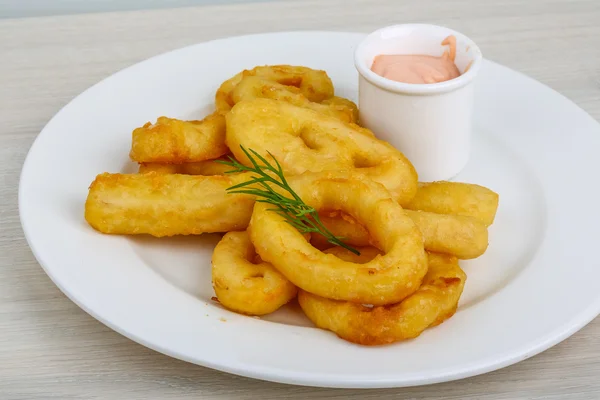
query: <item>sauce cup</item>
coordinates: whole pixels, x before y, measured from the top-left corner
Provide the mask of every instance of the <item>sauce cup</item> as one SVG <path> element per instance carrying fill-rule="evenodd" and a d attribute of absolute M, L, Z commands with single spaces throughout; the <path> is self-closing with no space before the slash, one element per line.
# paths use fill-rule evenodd
<path fill-rule="evenodd" d="M 474 81 L 482 63 L 482 55 L 476 44 L 466 36 L 454 30 L 439 26 L 423 24 L 403 24 L 382 28 L 368 35 L 358 46 L 355 52 L 355 66 L 359 73 L 359 100 L 360 124 L 374 132 L 377 137 L 388 142 L 406 155 L 415 167 L 421 181 L 447 180 L 456 176 L 468 163 L 471 145 L 472 120 L 474 97 Z M 449 48 L 440 44 L 452 34 L 456 39 L 456 56 L 454 61 L 460 73 L 458 77 L 443 82 L 421 84 L 397 82 L 381 76 L 370 70 L 376 55 L 422 55 L 441 56 Z"/>

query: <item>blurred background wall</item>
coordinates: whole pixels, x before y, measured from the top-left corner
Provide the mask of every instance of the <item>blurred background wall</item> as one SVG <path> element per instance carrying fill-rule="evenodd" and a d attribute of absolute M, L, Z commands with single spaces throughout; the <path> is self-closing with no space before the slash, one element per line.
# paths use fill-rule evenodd
<path fill-rule="evenodd" d="M 271 0 L 0 0 L 0 18 L 15 18 L 86 13 L 116 11 L 178 7 L 184 7 L 200 5 L 260 2 L 273 1 Z"/>

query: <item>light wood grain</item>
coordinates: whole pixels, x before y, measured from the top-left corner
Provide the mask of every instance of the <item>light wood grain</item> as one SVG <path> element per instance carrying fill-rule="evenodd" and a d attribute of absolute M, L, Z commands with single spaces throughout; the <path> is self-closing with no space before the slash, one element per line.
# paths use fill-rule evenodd
<path fill-rule="evenodd" d="M 232 376 L 178 361 L 147 349 L 106 328 L 70 302 L 50 281 L 33 257 L 21 232 L 17 207 L 17 191 L 20 169 L 28 148 L 45 123 L 78 93 L 115 71 L 156 54 L 209 39 L 256 32 L 308 29 L 366 31 L 391 23 L 417 21 L 448 25 L 473 37 L 487 57 L 534 77 L 572 99 L 598 120 L 600 116 L 600 2 L 596 0 L 561 1 L 557 0 L 498 1 L 434 0 L 403 2 L 395 0 L 312 0 L 151 11 L 0 21 L 0 399 L 174 399 L 191 398 L 214 399 L 427 399 L 600 399 L 600 320 L 595 320 L 576 335 L 542 354 L 508 368 L 466 380 L 418 388 L 359 391 L 293 387 Z"/>

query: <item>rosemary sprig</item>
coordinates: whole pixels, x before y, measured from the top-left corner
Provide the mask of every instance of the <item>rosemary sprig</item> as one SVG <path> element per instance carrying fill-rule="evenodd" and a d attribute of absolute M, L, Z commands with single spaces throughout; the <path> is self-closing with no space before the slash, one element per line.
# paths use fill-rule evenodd
<path fill-rule="evenodd" d="M 251 172 L 257 175 L 247 181 L 227 188 L 228 193 L 235 193 L 253 195 L 257 197 L 257 202 L 267 203 L 277 207 L 269 209 L 284 217 L 287 222 L 302 233 L 319 233 L 325 237 L 329 243 L 345 248 L 355 254 L 360 255 L 358 250 L 346 244 L 327 229 L 322 223 L 316 210 L 305 203 L 293 190 L 287 182 L 280 164 L 273 155 L 269 153 L 275 162 L 275 166 L 270 163 L 262 156 L 252 149 L 248 151 L 242 145 L 241 148 L 253 166 L 248 167 L 229 156 L 229 161 L 221 160 L 214 161 L 234 168 L 225 173 Z M 289 194 L 289 198 L 275 190 L 271 185 L 278 187 Z"/>

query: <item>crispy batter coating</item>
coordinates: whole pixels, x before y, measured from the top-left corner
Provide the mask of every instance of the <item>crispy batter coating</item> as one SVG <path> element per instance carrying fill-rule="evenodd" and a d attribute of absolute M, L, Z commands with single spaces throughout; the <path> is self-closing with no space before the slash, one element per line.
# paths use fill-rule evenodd
<path fill-rule="evenodd" d="M 353 101 L 335 96 L 333 83 L 325 71 L 290 65 L 270 65 L 242 71 L 221 84 L 215 95 L 216 112 L 199 121 L 184 121 L 162 116 L 133 131 L 130 158 L 139 164 L 139 174 L 102 173 L 91 183 L 85 205 L 85 219 L 94 229 L 107 234 L 148 234 L 156 237 L 226 232 L 212 255 L 212 285 L 219 302 L 228 309 L 246 315 L 264 315 L 275 311 L 296 297 L 307 317 L 319 328 L 331 331 L 345 340 L 362 345 L 381 345 L 413 338 L 455 314 L 467 278 L 457 260 L 475 258 L 487 251 L 489 226 L 494 222 L 499 202 L 498 194 L 483 186 L 452 182 L 419 183 L 416 169 L 402 153 L 359 125 L 359 109 Z M 254 151 L 283 168 L 288 184 L 306 204 L 316 209 L 329 231 L 360 251 L 360 256 L 330 243 L 316 232 L 301 232 L 273 209 L 272 205 L 246 194 L 228 193 L 227 189 L 255 177 L 249 172 L 230 174 L 232 168 L 214 161 L 234 157 L 247 167 L 252 165 L 241 148 Z M 283 188 L 272 186 L 273 191 L 283 193 Z"/>
<path fill-rule="evenodd" d="M 134 130 L 132 136 L 132 147 L 130 153 L 131 160 L 141 163 L 165 163 L 176 164 L 208 160 L 217 158 L 229 152 L 225 142 L 225 123 L 224 116 L 218 113 L 214 113 L 199 121 L 183 121 L 165 117 L 160 117 L 154 125 L 149 122 L 142 127 Z"/>
<path fill-rule="evenodd" d="M 350 215 L 342 211 L 338 210 L 328 211 L 322 210 L 318 212 L 321 221 L 328 230 L 336 236 L 344 238 L 344 242 L 353 246 L 365 247 L 372 246 L 377 247 L 378 245 L 374 243 L 366 227 Z M 311 234 L 311 244 L 317 248 L 324 251 L 332 246 L 323 235 L 317 233 Z"/>
<path fill-rule="evenodd" d="M 476 258 L 484 254 L 488 246 L 488 231 L 486 225 L 479 220 L 475 218 L 465 216 L 440 214 L 422 211 L 417 211 L 405 210 L 407 214 L 419 228 L 423 235 L 426 250 L 433 252 L 446 254 L 455 256 L 459 259 L 471 259 Z"/>
<path fill-rule="evenodd" d="M 322 103 L 312 102 L 302 94 L 300 89 L 292 86 L 288 86 L 277 83 L 258 76 L 249 76 L 243 78 L 233 91 L 231 97 L 235 105 L 241 101 L 259 98 L 267 98 L 280 101 L 284 101 L 300 107 L 308 108 L 323 114 L 335 117 L 345 122 L 351 122 L 356 123 L 358 120 L 358 109 L 356 105 L 349 100 L 336 97 L 326 100 Z"/>
<path fill-rule="evenodd" d="M 486 226 L 476 218 L 454 215 L 448 215 L 419 211 L 405 210 L 406 214 L 410 217 L 420 230 L 424 239 L 424 247 L 428 251 L 446 254 L 455 256 L 459 259 L 470 259 L 478 257 L 486 252 L 488 245 L 488 231 Z M 379 246 L 372 239 L 367 229 L 352 217 L 339 211 L 321 212 L 320 217 L 325 226 L 336 236 L 344 237 L 347 243 L 357 246 Z M 323 249 L 331 246 L 321 234 L 314 234 L 311 239 L 311 243 L 318 248 Z"/>
<path fill-rule="evenodd" d="M 417 227 L 384 187 L 356 173 L 332 172 L 310 173 L 290 178 L 289 182 L 293 189 L 308 205 L 317 209 L 341 209 L 366 224 L 373 237 L 380 245 L 385 254 L 365 264 L 344 262 L 333 256 L 322 253 L 305 240 L 303 236 L 280 215 L 269 210 L 271 206 L 264 203 L 256 203 L 248 230 L 251 240 L 262 259 L 270 263 L 299 288 L 325 297 L 355 302 L 381 305 L 397 302 L 414 292 L 419 286 L 427 268 L 422 235 Z"/>
<path fill-rule="evenodd" d="M 194 163 L 174 164 L 148 163 L 143 163 L 139 165 L 139 173 L 145 173 L 152 172 L 168 174 L 177 174 L 200 175 L 206 176 L 223 175 L 227 172 L 232 170 L 232 167 L 216 162 L 214 161 L 223 160 L 228 160 L 229 154 L 216 159 L 203 161 Z"/>
<path fill-rule="evenodd" d="M 342 97 L 334 96 L 331 98 L 323 101 L 320 103 L 340 110 L 344 110 L 346 112 L 350 111 L 352 115 L 349 122 L 359 123 L 359 111 L 358 107 L 355 103 L 348 99 Z"/>
<path fill-rule="evenodd" d="M 344 340 L 363 345 L 381 345 L 417 337 L 427 328 L 440 324 L 454 314 L 463 291 L 466 275 L 459 266 L 456 258 L 451 256 L 428 253 L 429 267 L 421 285 L 416 292 L 397 304 L 371 307 L 349 302 L 332 300 L 301 290 L 298 295 L 299 304 L 307 316 L 317 327 L 332 331 Z M 338 250 L 337 256 L 345 259 L 352 259 L 352 253 L 347 253 L 343 258 Z"/>
<path fill-rule="evenodd" d="M 351 170 L 358 171 L 386 187 L 401 205 L 413 199 L 417 189 L 417 174 L 412 164 L 403 154 L 389 144 L 374 137 L 371 131 L 354 124 L 347 124 L 334 117 L 324 115 L 312 110 L 269 99 L 257 99 L 239 103 L 226 115 L 227 135 L 227 143 L 235 156 L 242 164 L 251 165 L 240 146 L 257 152 L 264 157 L 271 158 L 270 153 L 282 166 L 287 176 L 300 174 L 307 171 Z"/>
<path fill-rule="evenodd" d="M 491 225 L 494 221 L 499 202 L 499 198 L 498 194 L 487 188 L 480 185 L 465 183 L 442 181 L 427 183 L 419 183 L 418 190 L 412 200 L 405 205 L 407 209 L 426 211 L 442 214 L 447 214 L 467 216 L 476 218 L 480 220 L 487 226 Z"/>
<path fill-rule="evenodd" d="M 102 233 L 117 234 L 149 234 L 158 237 L 244 230 L 249 222 L 255 200 L 253 196 L 226 193 L 226 188 L 249 179 L 248 175 L 243 173 L 231 176 L 196 176 L 150 172 L 145 174 L 114 174 L 106 173 L 98 175 L 90 187 L 85 206 L 85 219 L 93 227 Z"/>
<path fill-rule="evenodd" d="M 175 164 L 153 163 L 140 163 L 139 166 L 138 173 L 143 174 L 153 172 L 159 174 L 175 174 L 182 173 L 183 166 L 188 164 Z"/>
<path fill-rule="evenodd" d="M 156 176 L 162 173 L 176 173 L 172 171 L 147 171 L 140 176 L 116 174 L 101 174 L 91 186 L 86 205 L 86 220 L 101 232 L 123 234 L 150 234 L 156 236 L 197 234 L 204 232 L 223 232 L 246 229 L 250 220 L 255 199 L 251 196 L 244 196 L 242 201 L 235 195 L 226 193 L 226 188 L 249 178 L 247 173 L 213 177 L 182 175 L 172 179 Z M 488 234 L 486 226 L 476 218 L 405 210 L 405 214 L 413 221 L 422 233 L 425 250 L 453 255 L 461 259 L 475 258 L 484 253 L 488 245 Z M 366 227 L 345 211 L 320 211 L 321 220 L 329 230 L 337 236 L 343 237 L 346 243 L 356 246 L 380 246 L 369 233 Z M 316 248 L 323 249 L 331 246 L 321 235 L 313 233 L 311 242 Z M 151 164 L 160 168 L 169 168 L 173 165 Z M 188 223 L 184 221 L 191 213 L 195 216 Z M 174 215 L 182 209 L 183 216 Z M 180 219 L 180 224 L 171 222 Z"/>
<path fill-rule="evenodd" d="M 264 315 L 275 311 L 297 296 L 297 288 L 270 264 L 262 261 L 257 255 L 247 233 L 243 232 L 228 232 L 215 247 L 212 258 L 212 284 L 219 302 L 225 307 L 233 311 L 248 315 Z"/>
<path fill-rule="evenodd" d="M 375 247 L 369 246 L 359 246 L 358 249 L 361 253 L 358 255 L 342 247 L 336 246 L 323 250 L 323 253 L 331 254 L 343 260 L 348 262 L 352 262 L 358 264 L 363 264 L 367 263 L 372 260 L 379 255 L 383 255 L 382 251 Z"/>
<path fill-rule="evenodd" d="M 319 103 L 334 96 L 334 88 L 331 80 L 325 71 L 312 69 L 307 67 L 286 65 L 273 65 L 271 66 L 259 66 L 249 70 L 244 70 L 228 80 L 222 83 L 216 93 L 215 100 L 215 104 L 218 111 L 225 112 L 229 111 L 235 104 L 232 94 L 239 83 L 246 77 L 257 76 L 282 85 L 298 88 L 300 93 L 310 101 Z"/>

